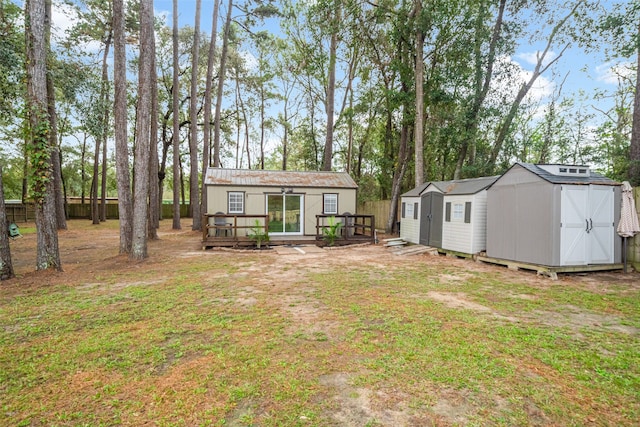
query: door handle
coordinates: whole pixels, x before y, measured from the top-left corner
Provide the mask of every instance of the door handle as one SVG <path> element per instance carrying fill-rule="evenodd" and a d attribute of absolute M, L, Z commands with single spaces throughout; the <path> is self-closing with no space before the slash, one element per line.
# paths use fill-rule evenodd
<path fill-rule="evenodd" d="M 589 220 L 587 219 L 585 219 L 586 224 L 586 228 L 585 230 L 588 234 L 590 230 L 589 229 Z"/>
<path fill-rule="evenodd" d="M 593 228 L 593 222 L 591 218 L 590 217 L 589 222 L 590 226 L 589 230 L 590 232 Z"/>

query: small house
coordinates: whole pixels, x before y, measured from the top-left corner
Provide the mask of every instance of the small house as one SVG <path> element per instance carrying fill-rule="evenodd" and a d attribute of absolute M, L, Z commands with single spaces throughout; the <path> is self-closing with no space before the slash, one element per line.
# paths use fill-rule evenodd
<path fill-rule="evenodd" d="M 498 176 L 446 181 L 438 181 L 426 183 L 402 195 L 402 202 L 401 237 L 407 241 L 466 254 L 474 254 L 485 249 L 486 239 L 486 188 L 494 182 Z"/>
<path fill-rule="evenodd" d="M 248 236 L 255 221 L 266 225 L 271 239 L 289 237 L 316 236 L 318 232 L 318 215 L 325 216 L 355 214 L 357 203 L 357 185 L 347 172 L 310 172 L 208 168 L 205 176 L 207 216 L 212 225 L 217 226 L 215 233 L 232 234 L 234 238 Z"/>
<path fill-rule="evenodd" d="M 525 163 L 516 163 L 487 190 L 487 242 L 486 253 L 488 257 L 546 266 L 571 266 L 620 263 L 621 257 L 620 239 L 615 232 L 620 213 L 621 190 L 618 183 L 593 171 L 587 166 L 561 165 L 537 165 Z"/>

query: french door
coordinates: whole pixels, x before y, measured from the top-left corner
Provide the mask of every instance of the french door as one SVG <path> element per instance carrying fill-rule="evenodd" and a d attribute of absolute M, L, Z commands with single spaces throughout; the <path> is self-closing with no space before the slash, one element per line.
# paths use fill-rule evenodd
<path fill-rule="evenodd" d="M 269 219 L 269 234 L 295 234 L 299 235 L 303 234 L 303 226 L 302 222 L 304 217 L 303 212 L 303 196 L 294 194 L 267 194 L 267 212 Z"/>

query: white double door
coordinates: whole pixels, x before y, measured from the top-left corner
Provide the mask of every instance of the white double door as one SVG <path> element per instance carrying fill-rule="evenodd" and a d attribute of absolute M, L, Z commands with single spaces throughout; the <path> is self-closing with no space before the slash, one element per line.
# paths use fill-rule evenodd
<path fill-rule="evenodd" d="M 597 185 L 563 185 L 561 193 L 561 236 L 560 255 L 561 265 L 609 264 L 614 262 L 614 239 L 615 235 L 614 222 L 614 187 Z"/>

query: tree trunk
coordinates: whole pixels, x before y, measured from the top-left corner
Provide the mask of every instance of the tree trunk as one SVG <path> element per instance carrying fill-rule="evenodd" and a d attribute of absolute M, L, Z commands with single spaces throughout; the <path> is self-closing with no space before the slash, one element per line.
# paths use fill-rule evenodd
<path fill-rule="evenodd" d="M 220 147 L 221 115 L 222 102 L 228 50 L 229 39 L 233 5 L 233 0 L 228 0 L 227 13 L 223 34 L 223 42 L 220 63 L 217 92 L 216 104 L 214 122 L 214 151 L 213 155 L 214 159 L 214 167 L 220 167 L 221 163 L 220 158 Z"/>
<path fill-rule="evenodd" d="M 551 53 L 551 49 L 557 35 L 560 30 L 567 21 L 576 11 L 582 2 L 578 1 L 567 15 L 560 20 L 553 28 L 542 53 L 537 54 L 537 60 L 536 65 L 528 82 L 523 84 L 517 94 L 515 99 L 512 104 L 510 109 L 500 125 L 499 132 L 491 152 L 489 162 L 489 168 L 491 172 L 495 172 L 497 159 L 502 149 L 503 144 L 509 134 L 510 128 L 522 101 L 528 93 L 537 79 L 542 74 L 562 57 L 564 53 L 569 46 L 567 43 L 560 52 L 546 63 L 547 55 Z"/>
<path fill-rule="evenodd" d="M 414 140 L 415 146 L 415 186 L 417 187 L 424 182 L 424 81 L 424 59 L 423 55 L 424 45 L 424 34 L 421 27 L 422 0 L 415 0 L 416 39 L 415 66 L 416 94 L 415 107 L 416 105 L 415 118 Z"/>
<path fill-rule="evenodd" d="M 632 186 L 640 186 L 640 46 L 637 53 L 637 62 L 636 83 L 633 107 L 632 120 L 632 129 L 630 147 L 629 181 Z M 638 31 L 638 37 L 640 37 L 640 25 Z"/>
<path fill-rule="evenodd" d="M 81 171 L 81 204 L 85 204 L 86 193 L 85 192 L 85 184 L 87 179 L 86 176 L 86 163 L 87 133 L 83 131 L 83 139 L 81 147 L 81 155 L 80 159 L 81 167 L 80 165 Z"/>
<path fill-rule="evenodd" d="M 201 206 L 200 217 L 204 216 L 207 212 L 207 192 L 205 184 L 205 176 L 210 163 L 211 127 L 211 119 L 212 99 L 211 95 L 215 52 L 217 33 L 217 25 L 220 0 L 214 0 L 214 7 L 212 19 L 212 27 L 208 55 L 206 81 L 205 89 L 204 108 L 203 150 L 202 173 L 201 200 Z"/>
<path fill-rule="evenodd" d="M 9 243 L 9 239 L 7 231 L 9 224 L 6 215 L 6 211 L 4 199 L 4 193 L 2 175 L 2 165 L 0 162 L 0 281 L 15 278 L 13 269 Z"/>
<path fill-rule="evenodd" d="M 110 125 L 109 110 L 108 106 L 110 105 L 110 89 L 107 79 L 107 89 L 105 93 L 104 108 L 102 139 L 101 143 L 102 145 L 102 154 L 101 177 L 101 190 L 100 221 L 102 222 L 106 221 L 107 217 L 106 213 L 107 211 L 107 170 L 108 164 L 107 153 L 108 129 Z"/>
<path fill-rule="evenodd" d="M 107 151 L 108 133 L 110 117 L 109 113 L 110 111 L 110 85 L 108 73 L 108 67 L 107 58 L 112 40 L 112 34 L 110 31 L 105 42 L 105 54 L 103 64 L 102 76 L 103 90 L 103 101 L 102 99 L 103 116 L 101 136 L 102 152 L 101 185 L 101 201 L 99 218 L 101 222 L 106 221 L 106 212 L 107 208 L 106 204 L 107 190 L 107 168 L 108 164 L 107 159 Z"/>
<path fill-rule="evenodd" d="M 28 143 L 28 147 L 34 169 L 34 180 L 32 190 L 32 196 L 34 197 L 37 235 L 37 247 L 36 270 L 42 270 L 52 268 L 62 270 L 59 253 L 58 238 L 56 223 L 56 209 L 54 189 L 52 174 L 52 151 L 49 138 L 50 123 L 47 111 L 47 82 L 46 84 L 48 46 L 46 41 L 45 0 L 27 0 L 26 7 L 27 12 L 26 25 L 27 71 L 27 81 L 28 97 L 27 102 L 30 130 L 30 139 Z"/>
<path fill-rule="evenodd" d="M 403 124 L 401 130 L 399 151 L 397 167 L 395 169 L 392 183 L 389 215 L 385 229 L 387 233 L 396 232 L 397 214 L 398 206 L 401 190 L 402 181 L 406 172 L 409 155 L 408 142 L 409 129 L 407 124 Z"/>
<path fill-rule="evenodd" d="M 198 94 L 198 72 L 200 41 L 200 22 L 201 0 L 196 0 L 196 4 L 194 34 L 194 39 L 192 49 L 192 62 L 190 96 L 190 137 L 189 141 L 190 151 L 190 211 L 192 218 L 192 230 L 201 230 L 201 218 L 200 214 L 201 208 L 199 200 L 198 147 L 199 149 L 198 141 L 197 120 L 198 112 L 197 108 Z"/>
<path fill-rule="evenodd" d="M 285 171 L 287 170 L 288 148 L 288 136 L 289 130 L 288 115 L 288 101 L 289 99 L 287 95 L 284 100 L 284 106 L 283 117 L 284 121 L 283 128 L 284 131 L 282 143 L 283 144 L 282 149 L 283 152 L 282 157 L 282 170 Z"/>
<path fill-rule="evenodd" d="M 129 165 L 127 130 L 127 89 L 125 32 L 123 0 L 113 0 L 113 24 L 114 46 L 114 109 L 116 161 L 116 172 L 118 193 L 119 211 L 120 245 L 119 250 L 120 254 L 131 252 L 133 235 L 132 223 L 133 219 L 133 213 Z"/>
<path fill-rule="evenodd" d="M 159 228 L 160 212 L 162 201 L 160 191 L 158 145 L 158 102 L 157 79 L 155 51 L 155 37 L 154 32 L 151 32 L 152 44 L 154 48 L 150 53 L 150 59 L 152 63 L 150 80 L 151 98 L 150 148 L 149 173 L 149 239 L 154 240 L 158 239 L 157 229 Z"/>
<path fill-rule="evenodd" d="M 138 100 L 136 124 L 134 175 L 133 230 L 132 250 L 130 255 L 131 259 L 140 260 L 147 257 L 148 217 L 149 182 L 150 134 L 150 123 L 152 96 L 151 82 L 153 62 L 153 0 L 141 0 L 140 7 L 140 52 L 138 78 Z"/>
<path fill-rule="evenodd" d="M 331 34 L 329 56 L 328 82 L 326 90 L 327 95 L 326 104 L 327 123 L 326 128 L 326 138 L 324 148 L 324 153 L 322 171 L 332 171 L 333 145 L 334 120 L 335 104 L 335 91 L 336 71 L 337 53 L 338 31 L 337 24 Z M 342 7 L 338 4 L 336 14 L 336 21 L 340 20 L 340 13 L 339 8 Z"/>
<path fill-rule="evenodd" d="M 260 80 L 260 133 L 260 169 L 264 170 L 265 164 L 265 119 L 266 99 L 264 87 L 264 76 L 260 75 Z M 259 71 L 262 73 L 262 70 Z"/>
<path fill-rule="evenodd" d="M 63 188 L 60 154 L 57 131 L 57 115 L 55 105 L 55 91 L 52 76 L 47 72 L 47 85 L 48 111 L 51 125 L 50 134 L 50 145 L 52 148 L 52 168 L 56 209 L 56 224 L 58 230 L 67 229 L 65 206 L 65 200 Z M 51 1 L 47 0 L 45 14 L 47 33 L 46 32 L 47 45 L 50 45 L 51 6 Z"/>
<path fill-rule="evenodd" d="M 93 175 L 91 195 L 92 207 L 91 212 L 93 224 L 100 224 L 101 214 L 98 203 L 98 195 L 100 155 L 101 144 L 106 144 L 108 124 L 108 106 L 107 108 L 109 86 L 108 88 L 108 63 L 107 63 L 111 41 L 111 34 L 109 34 L 105 43 L 105 49 L 103 54 L 102 67 L 102 75 L 99 104 L 102 112 L 102 121 L 101 125 L 100 136 L 95 138 L 94 162 L 93 169 Z M 103 198 L 103 206 L 107 199 Z M 103 172 L 103 177 L 106 175 Z M 107 186 L 102 187 L 106 189 Z"/>
<path fill-rule="evenodd" d="M 486 62 L 486 71 L 483 78 L 483 71 L 485 64 L 482 54 L 482 37 L 480 33 L 482 32 L 485 24 L 484 19 L 484 3 L 480 3 L 480 9 L 477 16 L 476 23 L 476 39 L 474 44 L 475 68 L 475 91 L 472 106 L 465 119 L 464 139 L 459 154 L 458 159 L 454 173 L 454 179 L 460 179 L 465 160 L 470 149 L 470 163 L 473 164 L 475 160 L 475 150 L 480 109 L 486 98 L 493 76 L 493 70 L 496 58 L 496 51 L 501 33 L 506 0 L 500 0 L 498 15 L 492 31 L 492 37 L 489 45 L 489 49 Z"/>
<path fill-rule="evenodd" d="M 181 182 L 180 159 L 180 117 L 179 86 L 179 54 L 178 31 L 178 0 L 173 0 L 173 31 L 172 35 L 173 51 L 173 70 L 172 77 L 173 85 L 172 89 L 173 131 L 172 139 L 173 159 L 172 171 L 173 173 L 173 214 L 172 229 L 177 230 L 181 229 L 180 216 L 180 190 Z"/>

